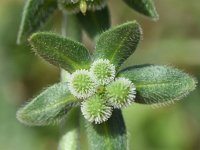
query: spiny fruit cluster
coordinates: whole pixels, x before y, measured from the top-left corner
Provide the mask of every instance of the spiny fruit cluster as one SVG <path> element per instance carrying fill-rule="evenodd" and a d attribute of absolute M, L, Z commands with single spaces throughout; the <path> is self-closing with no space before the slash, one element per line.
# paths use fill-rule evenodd
<path fill-rule="evenodd" d="M 76 97 L 82 101 L 81 110 L 85 118 L 89 121 L 94 123 L 99 124 L 107 120 L 111 117 L 113 107 L 118 109 L 126 107 L 134 102 L 136 91 L 134 84 L 128 79 L 124 78 L 115 78 L 116 71 L 114 65 L 110 63 L 110 61 L 106 59 L 99 59 L 95 61 L 91 66 L 90 70 L 78 70 L 73 73 L 68 77 L 68 81 L 70 92 Z"/>

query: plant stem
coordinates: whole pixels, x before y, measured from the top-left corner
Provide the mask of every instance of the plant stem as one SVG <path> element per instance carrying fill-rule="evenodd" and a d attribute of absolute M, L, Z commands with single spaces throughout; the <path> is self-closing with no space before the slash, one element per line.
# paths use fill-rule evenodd
<path fill-rule="evenodd" d="M 79 120 L 80 116 L 80 108 L 73 108 L 69 113 L 66 120 L 65 119 L 64 124 L 63 129 L 64 127 L 63 135 L 59 143 L 59 150 L 76 150 L 80 149 L 80 143 L 79 139 L 80 129 L 80 124 Z M 62 31 L 62 35 L 65 36 L 69 37 L 74 40 L 80 42 L 82 38 L 82 34 L 81 29 L 75 15 L 69 15 L 64 12 L 63 13 L 63 18 Z M 66 82 L 67 78 L 67 77 L 69 74 L 68 72 L 62 69 L 61 70 L 61 82 Z"/>
<path fill-rule="evenodd" d="M 82 40 L 82 35 L 81 28 L 75 15 L 70 15 L 65 12 L 63 12 L 63 18 L 62 27 L 62 31 L 61 31 L 63 36 L 71 37 L 70 38 L 70 39 L 81 42 Z M 66 71 L 62 69 L 61 70 L 61 81 L 64 82 L 68 79 L 66 78 L 69 73 Z"/>

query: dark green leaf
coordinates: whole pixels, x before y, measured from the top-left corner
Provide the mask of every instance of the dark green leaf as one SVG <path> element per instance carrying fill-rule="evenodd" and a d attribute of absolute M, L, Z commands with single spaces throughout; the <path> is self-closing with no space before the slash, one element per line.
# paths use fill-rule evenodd
<path fill-rule="evenodd" d="M 88 68 L 90 63 L 90 59 L 91 59 L 88 51 L 82 44 L 63 37 L 52 33 L 39 32 L 32 35 L 29 40 L 35 52 L 42 57 L 51 63 L 64 69 L 70 72 L 72 72 L 78 69 L 86 69 Z"/>
<path fill-rule="evenodd" d="M 94 55 L 96 59 L 101 58 L 107 59 L 111 61 L 117 68 L 134 52 L 140 40 L 141 36 L 141 29 L 139 25 L 136 21 L 132 22 L 129 22 L 113 28 L 105 32 L 100 35 L 98 41 L 97 40 L 96 50 Z"/>
<path fill-rule="evenodd" d="M 126 4 L 127 2 L 128 6 L 134 9 L 138 12 L 146 16 L 150 17 L 154 20 L 158 20 L 159 18 L 159 17 L 156 10 L 154 3 L 152 0 L 124 0 Z"/>
<path fill-rule="evenodd" d="M 154 103 L 169 103 L 174 101 L 175 100 L 179 100 L 187 95 L 196 88 L 196 80 L 187 74 L 177 69 L 168 66 L 150 65 L 141 65 L 139 66 L 134 66 L 126 69 L 120 72 L 118 76 L 127 78 L 131 80 L 136 86 L 137 94 L 136 98 L 139 103 L 153 104 Z"/>
<path fill-rule="evenodd" d="M 63 134 L 61 140 L 60 139 L 58 149 L 61 150 L 79 150 L 80 138 L 80 108 L 78 107 L 74 108 L 73 108 L 69 111 L 65 121 L 63 122 L 62 126 L 63 130 L 61 131 Z"/>
<path fill-rule="evenodd" d="M 32 33 L 41 27 L 43 23 L 45 23 L 49 16 L 53 14 L 53 13 L 57 8 L 57 1 L 55 0 L 27 0 L 26 4 L 24 8 L 22 18 L 20 27 L 18 36 L 17 43 L 19 43 L 22 41 L 26 40 L 31 34 Z"/>
<path fill-rule="evenodd" d="M 86 15 L 81 14 L 83 13 L 79 13 L 78 12 L 77 17 L 80 23 L 84 29 L 91 38 L 93 38 L 99 34 L 106 30 L 110 27 L 110 20 L 109 11 L 107 7 L 104 8 L 100 10 L 94 11 L 87 11 Z"/>
<path fill-rule="evenodd" d="M 66 11 L 69 13 L 76 13 L 80 11 L 80 4 L 84 1 L 80 0 L 76 0 L 76 2 L 72 2 L 75 0 L 58 0 L 58 3 L 59 9 Z M 107 0 L 87 0 L 85 1 L 87 5 L 87 10 L 96 10 L 94 11 L 102 9 L 107 4 Z"/>
<path fill-rule="evenodd" d="M 19 121 L 27 125 L 33 125 L 37 126 L 53 124 L 56 123 L 62 119 L 72 107 L 78 104 L 79 102 L 74 96 L 70 94 L 69 89 L 68 91 L 67 83 L 60 83 L 52 86 L 48 88 L 36 97 L 34 98 L 17 112 L 17 117 Z"/>
<path fill-rule="evenodd" d="M 99 124 L 92 124 L 88 122 L 86 122 L 87 133 L 89 145 L 91 150 L 127 150 L 127 141 L 126 128 L 124 122 L 123 117 L 121 113 L 121 110 L 116 110 L 116 108 L 113 112 L 112 117 L 107 121 L 103 123 Z"/>

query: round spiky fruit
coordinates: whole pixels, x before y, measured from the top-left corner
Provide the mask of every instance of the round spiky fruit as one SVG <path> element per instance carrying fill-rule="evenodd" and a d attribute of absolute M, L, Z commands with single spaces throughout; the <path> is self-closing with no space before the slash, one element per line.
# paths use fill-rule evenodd
<path fill-rule="evenodd" d="M 108 99 L 108 103 L 115 108 L 122 108 L 126 107 L 132 103 L 133 102 L 134 102 L 135 97 L 136 93 L 136 89 L 133 83 L 129 80 L 125 78 L 117 78 L 116 80 L 106 87 L 106 96 Z"/>
<path fill-rule="evenodd" d="M 92 74 L 96 82 L 100 85 L 106 85 L 110 83 L 110 82 L 114 80 L 116 71 L 115 70 L 115 66 L 112 64 L 111 64 L 109 60 L 105 59 L 99 59 L 95 61 L 94 62 L 91 67 L 90 71 Z"/>
<path fill-rule="evenodd" d="M 112 113 L 112 108 L 111 106 L 107 106 L 105 101 L 101 96 L 95 95 L 89 98 L 89 99 L 82 102 L 81 106 L 81 110 L 84 117 L 86 119 L 90 122 L 94 122 L 95 124 L 99 124 L 106 121 L 111 117 Z"/>
<path fill-rule="evenodd" d="M 89 97 L 93 95 L 96 91 L 97 86 L 92 77 L 92 76 L 89 71 L 85 70 L 79 70 L 75 71 L 70 77 L 69 80 L 69 89 L 72 94 L 76 97 L 80 99 L 84 99 Z"/>

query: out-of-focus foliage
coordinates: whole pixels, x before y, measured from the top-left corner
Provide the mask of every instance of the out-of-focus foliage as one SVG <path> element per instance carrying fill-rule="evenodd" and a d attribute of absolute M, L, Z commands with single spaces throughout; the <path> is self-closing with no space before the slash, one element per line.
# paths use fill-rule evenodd
<path fill-rule="evenodd" d="M 46 75 L 42 71 L 38 66 L 40 66 L 47 71 L 44 67 L 46 65 L 37 59 L 35 59 L 34 55 L 29 51 L 29 47 L 26 45 L 16 46 L 16 37 L 20 19 L 20 15 L 22 3 L 18 1 L 1 1 L 0 10 L 0 16 L 1 20 L 0 25 L 0 149 L 11 150 L 33 150 L 56 149 L 56 142 L 59 133 L 54 132 L 55 128 L 38 128 L 32 129 L 28 127 L 23 126 L 17 121 L 16 116 L 17 105 L 19 105 L 20 101 L 28 97 L 32 93 L 49 81 L 56 81 L 54 76 L 44 78 L 43 81 L 38 78 L 40 74 Z M 55 71 L 50 71 L 54 74 L 51 75 L 55 75 Z M 30 87 L 29 89 L 26 87 Z"/>
<path fill-rule="evenodd" d="M 50 16 L 53 14 L 57 7 L 57 1 L 53 0 L 36 0 L 38 1 L 32 0 L 27 0 L 25 6 L 23 7 L 25 7 L 23 12 L 22 19 L 21 23 L 17 40 L 17 43 L 20 44 L 22 40 L 23 41 L 26 41 L 27 39 L 30 35 L 32 33 L 42 26 L 49 17 Z"/>
<path fill-rule="evenodd" d="M 154 1 L 152 0 L 124 0 L 124 2 L 128 4 L 128 6 L 134 9 L 138 12 L 146 16 L 150 17 L 154 20 L 158 20 L 159 18 L 158 14 L 157 13 L 154 5 Z"/>
<path fill-rule="evenodd" d="M 104 31 L 110 27 L 110 17 L 109 8 L 107 7 L 104 8 L 100 10 L 94 11 L 89 11 L 88 10 L 87 15 L 81 14 L 83 13 L 79 13 L 78 12 L 77 17 L 82 27 L 87 33 L 91 38 L 95 38 L 95 36 L 97 36 Z"/>
<path fill-rule="evenodd" d="M 58 74 L 56 69 L 48 65 L 35 57 L 28 46 L 16 46 L 17 31 L 19 26 L 20 14 L 23 4 L 23 0 L 1 0 L 0 11 L 0 104 L 0 149 L 5 150 L 55 150 L 57 146 L 59 130 L 51 127 L 49 128 L 30 128 L 19 124 L 15 117 L 16 109 L 23 100 L 36 94 L 41 88 L 58 80 Z M 123 66 L 127 66 L 133 63 L 135 64 L 146 63 L 167 64 L 179 67 L 200 79 L 200 44 L 200 27 L 199 13 L 200 6 L 198 0 L 185 1 L 175 0 L 170 0 L 164 1 L 154 0 L 160 16 L 159 22 L 152 22 L 140 16 L 133 13 L 131 9 L 120 0 L 110 0 L 109 5 L 111 6 L 112 24 L 119 24 L 128 20 L 136 19 L 141 25 L 144 31 L 144 39 L 135 53 Z M 130 150 L 196 150 L 200 149 L 199 138 L 200 140 L 200 108 L 199 110 L 200 102 L 200 86 L 188 97 L 183 101 L 177 104 L 154 109 L 143 105 L 136 104 L 124 110 L 125 119 L 129 134 L 129 138 Z M 57 30 L 55 27 L 53 30 Z"/>

